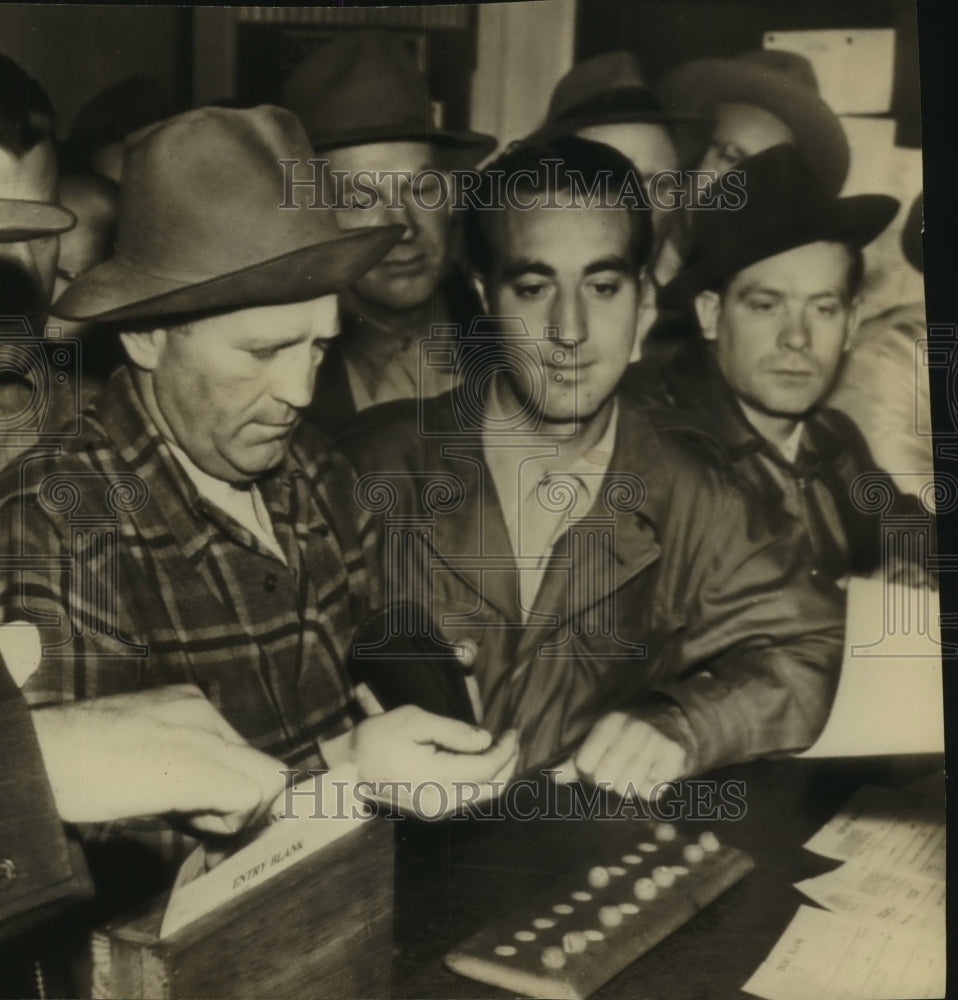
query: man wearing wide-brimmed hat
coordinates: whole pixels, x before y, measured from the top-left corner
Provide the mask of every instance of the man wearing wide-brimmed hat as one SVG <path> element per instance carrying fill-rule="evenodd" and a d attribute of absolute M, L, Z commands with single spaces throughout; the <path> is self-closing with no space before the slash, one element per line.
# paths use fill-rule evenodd
<path fill-rule="evenodd" d="M 404 39 L 382 32 L 349 32 L 317 48 L 294 70 L 285 84 L 281 102 L 300 116 L 317 157 L 329 162 L 326 178 L 340 177 L 330 200 L 349 207 L 336 209 L 336 221 L 345 229 L 374 222 L 403 224 L 403 237 L 384 258 L 339 296 L 343 309 L 343 336 L 319 368 L 315 401 L 308 418 L 327 429 L 338 429 L 354 411 L 394 399 L 436 395 L 456 380 L 452 366 L 420 366 L 420 344 L 434 324 L 469 324 L 481 307 L 453 261 L 450 206 L 434 171 L 471 168 L 496 146 L 491 136 L 439 127 L 434 121 L 426 80 Z M 304 163 L 296 176 L 309 175 Z"/>
<path fill-rule="evenodd" d="M 564 135 L 574 135 L 611 145 L 632 160 L 642 176 L 647 179 L 658 173 L 676 170 L 678 158 L 668 127 L 691 117 L 662 107 L 648 85 L 635 54 L 627 51 L 605 52 L 576 64 L 556 85 L 544 123 L 532 138 L 544 141 Z"/>
<path fill-rule="evenodd" d="M 648 400 L 658 379 L 667 399 L 720 442 L 732 464 L 769 508 L 783 508 L 802 523 L 819 572 L 836 579 L 850 572 L 867 573 L 879 567 L 879 519 L 852 502 L 851 485 L 859 474 L 877 470 L 859 431 L 844 415 L 821 406 L 834 382 L 857 325 L 863 276 L 863 247 L 879 236 L 897 212 L 897 200 L 881 194 L 836 198 L 793 145 L 782 144 L 740 162 L 746 199 L 741 210 L 696 213 L 693 228 L 693 248 L 684 267 L 659 295 L 666 308 L 694 310 L 700 330 L 688 332 L 688 342 L 675 359 L 660 370 L 644 361 L 626 378 L 634 390 Z"/>
<path fill-rule="evenodd" d="M 363 274 L 401 236 L 398 227 L 367 227 L 340 232 L 327 210 L 280 206 L 284 199 L 280 160 L 310 155 L 303 128 L 289 111 L 265 106 L 246 111 L 208 108 L 183 114 L 139 132 L 127 142 L 117 240 L 113 257 L 79 277 L 55 304 L 58 314 L 115 328 L 127 359 L 85 414 L 82 432 L 57 454 L 37 451 L 24 459 L 22 475 L 0 477 L 0 538 L 19 561 L 0 575 L 0 616 L 37 623 L 45 651 L 53 650 L 23 687 L 29 701 L 47 703 L 189 682 L 198 685 L 240 738 L 295 768 L 356 755 L 361 768 L 388 744 L 392 764 L 415 781 L 419 764 L 472 781 L 494 774 L 511 755 L 508 739 L 484 755 L 436 753 L 436 744 L 463 751 L 488 747 L 488 735 L 450 720 L 400 710 L 349 728 L 355 705 L 344 667 L 356 628 L 377 602 L 370 523 L 355 512 L 352 472 L 343 459 L 299 423 L 323 352 L 338 332 L 336 292 Z"/>
<path fill-rule="evenodd" d="M 849 172 L 849 145 L 841 122 L 821 96 L 812 63 L 797 53 L 774 50 L 753 50 L 732 58 L 701 59 L 680 65 L 664 77 L 655 91 L 665 107 L 677 115 L 689 115 L 690 124 L 677 126 L 682 167 L 721 174 L 746 158 L 782 143 L 793 145 L 830 195 L 838 195 Z M 660 284 L 672 279 L 688 253 L 690 213 L 674 213 L 669 239 L 664 245 L 654 268 Z"/>

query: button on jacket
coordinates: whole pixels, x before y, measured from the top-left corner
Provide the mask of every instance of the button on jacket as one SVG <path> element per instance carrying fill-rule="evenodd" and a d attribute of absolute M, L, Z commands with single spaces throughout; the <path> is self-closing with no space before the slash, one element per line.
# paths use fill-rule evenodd
<path fill-rule="evenodd" d="M 624 708 L 653 723 L 687 748 L 691 772 L 811 744 L 826 722 L 842 657 L 843 604 L 836 586 L 815 580 L 787 529 L 768 530 L 726 479 L 712 452 L 646 414 L 622 394 L 614 453 L 589 515 L 572 523 L 553 549 L 546 574 L 527 618 L 519 606 L 518 566 L 484 457 L 481 421 L 473 421 L 477 403 L 456 389 L 421 407 L 400 402 L 364 413 L 339 443 L 361 473 L 358 496 L 383 516 L 387 554 L 387 599 L 414 599 L 426 604 L 438 628 L 450 642 L 472 641 L 478 651 L 474 668 L 483 702 L 484 724 L 497 734 L 512 726 L 520 730 L 520 767 L 556 762 L 579 743 L 602 714 Z"/>

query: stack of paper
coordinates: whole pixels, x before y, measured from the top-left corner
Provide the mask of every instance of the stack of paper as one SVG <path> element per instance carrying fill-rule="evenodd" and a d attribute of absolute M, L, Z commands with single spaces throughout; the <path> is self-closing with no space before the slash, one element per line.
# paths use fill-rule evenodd
<path fill-rule="evenodd" d="M 832 872 L 800 882 L 796 887 L 825 910 L 803 906 L 764 962 L 743 989 L 766 1000 L 899 1000 L 945 996 L 945 835 L 943 802 L 935 798 L 889 789 L 862 788 L 847 806 L 805 845 L 809 850 L 846 863 Z"/>

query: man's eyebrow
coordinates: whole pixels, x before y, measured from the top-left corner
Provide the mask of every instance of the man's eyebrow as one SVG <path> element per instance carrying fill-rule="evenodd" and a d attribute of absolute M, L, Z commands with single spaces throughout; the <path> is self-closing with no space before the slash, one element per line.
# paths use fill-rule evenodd
<path fill-rule="evenodd" d="M 506 280 L 514 279 L 525 274 L 533 274 L 548 278 L 554 277 L 556 273 L 554 268 L 542 261 L 526 258 L 519 258 L 506 263 L 502 271 L 502 278 Z"/>
<path fill-rule="evenodd" d="M 762 294 L 776 298 L 785 298 L 785 293 L 778 289 L 767 287 L 756 282 L 752 282 L 741 287 L 737 293 L 737 298 L 744 298 L 752 294 Z"/>
<path fill-rule="evenodd" d="M 251 335 L 241 339 L 238 346 L 245 350 L 277 350 L 296 345 L 304 342 L 308 339 L 314 339 L 304 335 L 292 336 L 278 341 L 259 337 L 255 335 Z"/>
<path fill-rule="evenodd" d="M 584 275 L 587 276 L 606 271 L 612 271 L 627 274 L 633 273 L 628 261 L 623 257 L 615 255 L 597 260 L 587 265 L 584 269 Z"/>

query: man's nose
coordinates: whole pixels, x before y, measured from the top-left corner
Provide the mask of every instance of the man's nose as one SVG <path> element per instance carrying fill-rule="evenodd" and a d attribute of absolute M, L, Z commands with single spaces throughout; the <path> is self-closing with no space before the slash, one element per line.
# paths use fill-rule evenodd
<path fill-rule="evenodd" d="M 408 190 L 401 193 L 398 200 L 389 202 L 387 210 L 383 214 L 382 224 L 387 225 L 402 224 L 405 228 L 400 242 L 408 242 L 414 239 L 419 233 L 419 228 L 414 209 L 410 203 L 411 195 Z"/>
<path fill-rule="evenodd" d="M 585 342 L 588 338 L 588 323 L 584 307 L 578 294 L 557 297 L 551 320 L 558 328 L 559 340 L 576 343 Z"/>
<path fill-rule="evenodd" d="M 313 394 L 317 369 L 322 357 L 322 352 L 310 347 L 309 352 L 292 351 L 286 352 L 289 356 L 284 359 L 284 364 L 278 366 L 274 374 L 273 396 L 295 410 L 302 410 L 310 404 Z"/>
<path fill-rule="evenodd" d="M 780 347 L 795 351 L 802 351 L 807 350 L 811 342 L 810 332 L 805 312 L 800 309 L 786 308 L 782 327 L 780 331 L 778 341 Z"/>

